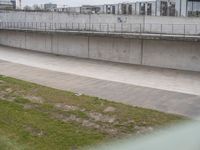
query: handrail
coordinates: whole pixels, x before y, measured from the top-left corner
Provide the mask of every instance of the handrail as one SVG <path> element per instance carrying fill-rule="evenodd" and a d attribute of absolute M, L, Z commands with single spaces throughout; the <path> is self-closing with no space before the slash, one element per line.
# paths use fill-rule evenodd
<path fill-rule="evenodd" d="M 98 32 L 107 33 L 122 33 L 120 34 L 127 33 L 141 33 L 156 34 L 160 34 L 181 35 L 191 35 L 200 36 L 200 25 L 198 24 L 157 24 L 159 23 L 152 24 L 146 23 L 148 24 L 142 24 L 136 23 L 132 24 L 122 23 L 115 23 L 111 24 L 101 23 L 95 23 L 91 24 L 87 23 L 74 23 L 76 22 L 70 23 L 59 23 L 39 22 L 0 22 L 0 29 L 15 30 L 24 30 L 45 31 L 60 31 L 58 32 L 75 31 L 79 32 L 82 31 Z"/>

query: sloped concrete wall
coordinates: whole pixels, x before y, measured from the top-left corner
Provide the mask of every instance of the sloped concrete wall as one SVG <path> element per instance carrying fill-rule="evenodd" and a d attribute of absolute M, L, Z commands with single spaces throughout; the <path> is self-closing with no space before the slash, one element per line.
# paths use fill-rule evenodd
<path fill-rule="evenodd" d="M 165 68 L 169 68 L 185 70 L 200 71 L 200 42 L 195 42 L 177 41 L 173 41 L 155 40 L 146 40 L 144 41 L 143 58 L 143 63 L 144 65 L 161 67 Z"/>
<path fill-rule="evenodd" d="M 60 33 L 46 33 L 28 32 L 6 31 L 0 31 L 0 44 L 8 46 L 43 52 L 77 57 L 86 58 L 116 62 L 142 65 L 159 67 L 176 69 L 196 71 L 200 71 L 200 42 L 173 41 L 161 40 L 153 40 L 131 39 L 126 38 L 106 37 L 89 36 L 71 35 Z"/>
<path fill-rule="evenodd" d="M 26 32 L 25 37 L 25 42 L 24 40 L 25 47 L 24 45 L 25 49 L 35 50 L 34 51 L 46 52 L 50 53 L 52 52 L 51 49 L 51 36 L 49 34 L 37 33 L 31 32 L 33 33 L 29 32 Z"/>
<path fill-rule="evenodd" d="M 134 64 L 140 64 L 141 62 L 141 40 L 133 39 L 114 38 L 106 37 L 92 37 L 90 38 L 89 49 L 89 57 L 93 59 L 97 59 L 110 61 L 117 62 L 127 63 Z"/>
<path fill-rule="evenodd" d="M 62 55 L 73 56 L 77 57 L 88 58 L 88 47 L 89 47 L 88 43 L 89 37 L 83 36 L 77 36 L 62 34 L 53 34 L 52 37 L 52 53 Z"/>
<path fill-rule="evenodd" d="M 13 47 L 24 48 L 26 48 L 25 39 L 26 41 L 26 34 L 25 32 L 21 32 L 5 31 L 1 31 L 0 34 L 0 42 L 1 44 Z"/>

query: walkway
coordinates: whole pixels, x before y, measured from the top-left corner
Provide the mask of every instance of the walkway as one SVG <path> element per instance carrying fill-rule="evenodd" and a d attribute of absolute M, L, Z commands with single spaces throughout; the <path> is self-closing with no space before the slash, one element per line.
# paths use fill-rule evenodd
<path fill-rule="evenodd" d="M 132 65 L 113 63 L 100 61 L 80 59 L 71 57 L 58 56 L 30 51 L 28 51 L 12 48 L 0 46 L 0 74 L 9 76 L 24 80 L 29 81 L 56 88 L 99 97 L 136 106 L 154 109 L 166 112 L 179 114 L 191 117 L 196 117 L 200 116 L 200 73 L 195 72 L 181 71 L 166 69 L 136 66 Z"/>

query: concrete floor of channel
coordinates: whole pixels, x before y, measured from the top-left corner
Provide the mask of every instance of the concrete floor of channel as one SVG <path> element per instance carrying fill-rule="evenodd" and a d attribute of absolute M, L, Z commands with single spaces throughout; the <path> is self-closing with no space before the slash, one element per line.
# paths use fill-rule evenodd
<path fill-rule="evenodd" d="M 200 116 L 200 72 L 182 71 L 141 66 L 116 63 L 84 59 L 72 57 L 54 55 L 15 48 L 0 46 L 0 74 L 24 80 L 59 89 L 66 90 L 78 93 L 81 93 L 106 99 L 131 105 L 136 106 L 153 109 L 169 113 L 179 114 L 193 118 L 196 118 Z"/>

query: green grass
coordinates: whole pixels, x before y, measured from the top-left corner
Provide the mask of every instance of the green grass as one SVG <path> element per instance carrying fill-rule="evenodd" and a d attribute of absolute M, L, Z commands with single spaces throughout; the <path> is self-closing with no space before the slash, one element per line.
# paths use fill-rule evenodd
<path fill-rule="evenodd" d="M 96 144 L 112 139 L 126 136 L 131 134 L 135 135 L 139 134 L 148 133 L 150 128 L 155 130 L 157 128 L 186 120 L 184 117 L 164 113 L 152 110 L 134 107 L 97 98 L 84 95 L 78 95 L 74 93 L 55 89 L 46 87 L 23 81 L 3 76 L 0 76 L 0 150 L 60 150 L 72 150 L 79 149 L 85 146 Z M 109 107 L 114 109 L 112 111 L 106 112 L 104 111 Z"/>

